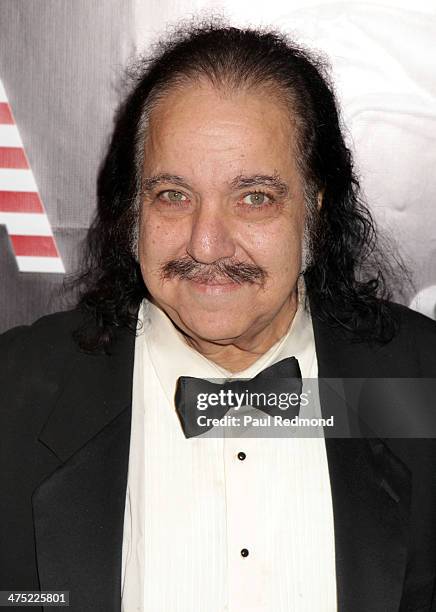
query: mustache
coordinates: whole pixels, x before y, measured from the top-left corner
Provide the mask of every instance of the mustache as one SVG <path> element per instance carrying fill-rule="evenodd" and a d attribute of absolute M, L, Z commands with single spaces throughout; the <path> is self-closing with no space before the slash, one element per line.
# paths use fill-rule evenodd
<path fill-rule="evenodd" d="M 259 266 L 252 264 L 240 262 L 232 262 L 218 261 L 212 264 L 203 264 L 196 261 L 189 257 L 171 260 L 162 267 L 161 276 L 163 280 L 168 280 L 176 277 L 185 280 L 191 280 L 204 283 L 230 281 L 240 284 L 246 283 L 251 284 L 263 284 L 267 278 L 267 274 L 265 270 Z"/>

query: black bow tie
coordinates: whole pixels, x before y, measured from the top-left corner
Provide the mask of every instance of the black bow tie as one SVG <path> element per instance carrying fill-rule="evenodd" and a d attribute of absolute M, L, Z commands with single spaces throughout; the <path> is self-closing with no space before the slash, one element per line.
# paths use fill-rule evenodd
<path fill-rule="evenodd" d="M 252 379 L 235 379 L 221 384 L 213 383 L 203 379 L 186 376 L 179 377 L 176 385 L 175 402 L 176 409 L 186 438 L 197 436 L 211 429 L 213 425 L 205 425 L 205 419 L 200 419 L 200 424 L 197 417 L 204 416 L 208 419 L 221 419 L 235 403 L 237 394 L 240 402 L 247 397 L 253 400 L 253 395 L 256 402 L 242 402 L 240 407 L 249 405 L 275 417 L 292 418 L 299 413 L 302 384 L 301 372 L 298 361 L 294 356 L 283 360 L 265 369 Z M 274 404 L 274 398 L 284 397 L 284 393 L 290 399 L 292 393 L 292 402 L 285 408 Z M 199 400 L 203 408 L 199 407 Z"/>

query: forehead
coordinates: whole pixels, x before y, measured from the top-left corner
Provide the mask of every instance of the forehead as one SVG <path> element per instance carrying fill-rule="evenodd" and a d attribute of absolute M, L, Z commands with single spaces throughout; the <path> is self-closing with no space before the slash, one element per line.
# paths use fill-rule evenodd
<path fill-rule="evenodd" d="M 295 155 L 295 127 L 289 110 L 277 94 L 261 89 L 231 91 L 217 88 L 205 82 L 197 82 L 172 87 L 157 103 L 150 114 L 145 151 L 144 170 L 146 174 L 160 172 L 185 173 L 218 179 L 226 175 L 250 173 L 265 174 L 291 174 L 296 172 Z"/>

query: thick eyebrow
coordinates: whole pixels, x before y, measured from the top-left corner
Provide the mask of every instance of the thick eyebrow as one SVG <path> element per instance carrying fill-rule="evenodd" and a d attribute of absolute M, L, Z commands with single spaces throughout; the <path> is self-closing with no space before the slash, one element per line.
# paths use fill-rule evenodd
<path fill-rule="evenodd" d="M 242 189 L 263 186 L 267 186 L 273 189 L 278 193 L 280 197 L 286 197 L 289 193 L 289 188 L 286 182 L 281 179 L 279 175 L 275 174 L 273 175 L 253 175 L 247 176 L 239 175 L 231 181 L 231 187 L 234 189 Z"/>
<path fill-rule="evenodd" d="M 267 186 L 275 190 L 280 197 L 286 197 L 289 193 L 289 188 L 285 181 L 282 180 L 278 174 L 272 175 L 251 175 L 247 176 L 241 175 L 236 176 L 230 183 L 231 189 L 247 189 L 260 186 Z M 189 185 L 184 177 L 167 173 L 163 173 L 158 175 L 143 178 L 142 185 L 142 191 L 145 193 L 152 191 L 156 186 L 162 183 L 170 183 L 175 184 L 186 189 L 190 189 Z"/>
<path fill-rule="evenodd" d="M 188 184 L 184 178 L 180 176 L 166 173 L 162 173 L 151 177 L 147 177 L 143 178 L 142 183 L 142 191 L 145 193 L 151 191 L 158 185 L 162 183 L 170 183 L 178 185 L 186 189 L 190 188 Z"/>

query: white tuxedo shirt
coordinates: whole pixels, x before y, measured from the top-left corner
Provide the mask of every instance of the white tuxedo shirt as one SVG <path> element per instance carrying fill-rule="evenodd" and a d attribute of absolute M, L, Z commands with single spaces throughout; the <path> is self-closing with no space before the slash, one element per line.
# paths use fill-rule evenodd
<path fill-rule="evenodd" d="M 174 395 L 177 378 L 184 375 L 206 378 L 251 378 L 268 366 L 292 355 L 298 358 L 303 378 L 318 378 L 317 363 L 311 318 L 301 302 L 288 332 L 251 366 L 242 372 L 231 374 L 190 347 L 168 317 L 156 306 L 145 300 L 138 315 L 143 329 L 136 338 L 135 353 L 131 437 L 123 539 L 122 578 L 122 612 L 337 612 L 333 514 L 329 476 L 324 438 L 232 438 L 214 437 L 185 439 L 174 405 Z M 245 453 L 245 460 L 238 459 L 239 452 Z M 241 556 L 241 549 L 248 550 L 248 556 Z"/>

